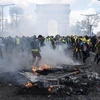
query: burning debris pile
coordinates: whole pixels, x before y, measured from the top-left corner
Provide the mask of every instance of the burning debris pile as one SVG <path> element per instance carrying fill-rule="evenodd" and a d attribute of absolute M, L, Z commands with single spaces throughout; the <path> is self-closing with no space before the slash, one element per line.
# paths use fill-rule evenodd
<path fill-rule="evenodd" d="M 93 92 L 97 90 L 98 87 L 99 89 L 100 83 L 100 79 L 98 73 L 94 72 L 90 72 L 88 69 L 92 66 L 87 66 L 87 67 L 84 65 L 71 65 L 61 64 L 63 65 L 59 65 L 55 67 L 52 67 L 45 65 L 44 69 L 43 67 L 36 69 L 35 70 L 34 65 L 32 68 L 33 72 L 26 72 L 24 71 L 19 73 L 27 79 L 30 80 L 25 85 L 26 88 L 31 89 L 33 87 L 38 87 L 38 89 L 42 88 L 47 89 L 49 93 L 56 93 L 60 94 L 59 93 L 63 95 L 66 94 L 64 95 L 79 94 L 87 94 L 91 92 Z"/>

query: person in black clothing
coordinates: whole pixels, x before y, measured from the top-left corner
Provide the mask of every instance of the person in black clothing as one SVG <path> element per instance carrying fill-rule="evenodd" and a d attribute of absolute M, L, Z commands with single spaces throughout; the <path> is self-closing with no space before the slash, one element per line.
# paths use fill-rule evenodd
<path fill-rule="evenodd" d="M 100 40 L 98 40 L 98 42 L 96 44 L 96 54 L 94 59 L 94 63 L 96 60 L 97 64 L 100 62 Z"/>
<path fill-rule="evenodd" d="M 34 37 L 33 35 L 33 41 L 31 43 L 31 50 L 33 58 L 33 67 L 35 64 L 34 65 L 36 58 L 37 56 L 38 58 L 36 62 L 36 66 L 39 67 L 39 63 L 41 59 L 40 48 L 40 41 L 42 40 L 42 36 L 40 35 L 39 35 L 37 40 L 35 35 Z"/>
<path fill-rule="evenodd" d="M 96 49 L 95 46 L 97 42 L 97 40 L 96 36 L 94 36 L 91 38 L 92 48 L 92 52 L 95 52 Z"/>
<path fill-rule="evenodd" d="M 80 39 L 77 39 L 75 45 L 75 54 L 77 56 L 75 56 L 77 60 L 79 55 L 80 59 L 82 58 L 81 53 L 81 48 L 80 41 L 81 43 Z"/>
<path fill-rule="evenodd" d="M 44 41 L 45 43 L 45 38 L 41 35 L 39 35 L 38 38 L 39 38 L 40 46 L 41 47 L 45 45 Z"/>
<path fill-rule="evenodd" d="M 0 37 L 0 57 L 3 58 L 3 50 L 2 50 L 4 45 L 4 41 L 2 37 Z"/>
<path fill-rule="evenodd" d="M 89 46 L 88 46 L 87 42 L 83 41 L 82 43 L 81 41 L 81 47 L 83 59 L 83 63 L 85 63 L 88 56 L 88 50 Z"/>
<path fill-rule="evenodd" d="M 97 61 L 97 64 L 99 64 L 100 60 L 100 54 Z"/>

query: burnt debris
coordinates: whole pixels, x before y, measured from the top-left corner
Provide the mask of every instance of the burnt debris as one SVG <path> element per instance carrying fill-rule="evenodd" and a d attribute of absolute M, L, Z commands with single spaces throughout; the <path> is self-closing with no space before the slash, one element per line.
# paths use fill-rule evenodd
<path fill-rule="evenodd" d="M 11 73 L 11 72 L 0 73 L 0 83 L 8 84 L 16 86 L 18 86 L 19 91 L 18 92 L 22 94 L 52 94 L 69 95 L 73 95 L 71 94 L 78 95 L 85 95 L 90 93 L 93 92 L 100 90 L 100 78 L 98 73 L 89 71 L 90 70 L 88 69 L 92 67 L 89 65 L 88 66 L 82 65 L 70 65 L 62 64 L 60 65 L 55 66 L 57 67 L 53 67 L 49 69 L 36 70 L 35 72 L 27 70 L 25 71 L 26 70 Z M 37 74 L 34 73 L 36 72 Z"/>
<path fill-rule="evenodd" d="M 100 85 L 100 81 L 99 74 L 95 72 L 91 72 L 88 70 L 91 66 L 84 67 L 86 66 L 84 65 L 67 65 L 63 64 L 61 65 L 60 65 L 54 68 L 41 70 L 37 70 L 38 75 L 33 74 L 35 73 L 27 72 L 21 72 L 20 74 L 24 76 L 29 80 L 32 85 L 31 87 L 27 87 L 25 88 L 29 88 L 27 89 L 32 88 L 36 86 L 37 87 L 40 89 L 41 88 L 47 89 L 49 93 L 55 93 L 63 95 L 65 95 L 80 94 L 78 95 L 83 94 L 81 95 L 89 94 L 89 93 L 97 91 L 97 87 L 98 89 Z"/>

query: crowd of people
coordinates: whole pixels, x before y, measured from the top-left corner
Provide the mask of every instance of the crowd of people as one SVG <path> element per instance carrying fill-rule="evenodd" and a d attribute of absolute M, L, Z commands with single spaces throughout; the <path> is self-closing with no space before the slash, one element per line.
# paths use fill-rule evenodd
<path fill-rule="evenodd" d="M 63 45 L 67 45 L 68 48 L 72 50 L 73 50 L 73 57 L 75 57 L 77 59 L 82 59 L 83 63 L 85 63 L 87 58 L 90 57 L 90 51 L 93 52 L 97 53 L 96 54 L 94 58 L 94 63 L 95 61 L 98 65 L 100 61 L 100 37 L 94 36 L 90 37 L 92 36 L 76 36 L 78 35 L 70 36 L 71 35 L 63 36 L 58 35 L 54 36 L 49 36 L 45 37 L 41 35 L 40 34 L 37 38 L 35 35 L 31 37 L 24 37 L 26 36 L 20 37 L 17 36 L 14 38 L 10 36 L 5 38 L 1 37 L 0 38 L 0 58 L 4 59 L 3 58 L 3 54 L 5 53 L 7 54 L 5 55 L 10 54 L 21 52 L 27 52 L 28 54 L 32 54 L 33 58 L 33 65 L 36 59 L 37 56 L 38 58 L 36 65 L 37 67 L 39 63 L 39 62 L 41 59 L 40 48 L 46 44 L 47 43 L 51 44 L 52 49 L 60 49 Z"/>
<path fill-rule="evenodd" d="M 83 63 L 85 63 L 87 58 L 90 57 L 90 52 L 95 52 L 96 54 L 94 59 L 94 63 L 95 61 L 98 65 L 100 61 L 100 37 L 95 36 L 97 35 L 90 37 L 92 36 L 80 36 L 74 35 L 76 36 L 71 36 L 67 35 L 69 36 L 63 37 L 57 36 L 60 38 L 56 39 L 58 38 L 55 39 L 55 38 L 51 41 L 54 41 L 52 43 L 55 48 L 54 42 L 57 46 L 57 42 L 59 45 L 59 41 L 60 41 L 65 44 L 65 42 L 68 46 L 69 44 L 69 47 L 73 49 L 73 57 L 75 57 L 77 59 L 82 59 L 83 61 Z M 46 38 L 49 39 L 49 37 Z"/>

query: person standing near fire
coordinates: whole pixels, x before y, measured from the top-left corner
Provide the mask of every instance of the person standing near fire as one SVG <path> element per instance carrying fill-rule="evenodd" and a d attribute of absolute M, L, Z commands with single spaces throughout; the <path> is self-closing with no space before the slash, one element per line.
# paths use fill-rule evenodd
<path fill-rule="evenodd" d="M 15 39 L 17 40 L 15 40 L 16 42 L 16 51 L 19 52 L 20 50 L 20 39 L 17 35 Z"/>
<path fill-rule="evenodd" d="M 42 35 L 40 35 L 38 36 L 38 39 L 36 39 L 36 36 L 34 35 L 31 43 L 31 52 L 32 52 L 32 56 L 33 56 L 33 62 L 32 63 L 33 63 L 33 66 L 39 67 L 39 63 L 41 59 L 41 54 L 40 54 L 40 42 L 42 40 L 43 37 L 42 37 Z M 36 57 L 38 57 L 37 61 L 36 61 Z M 36 62 L 35 62 L 36 61 Z"/>

